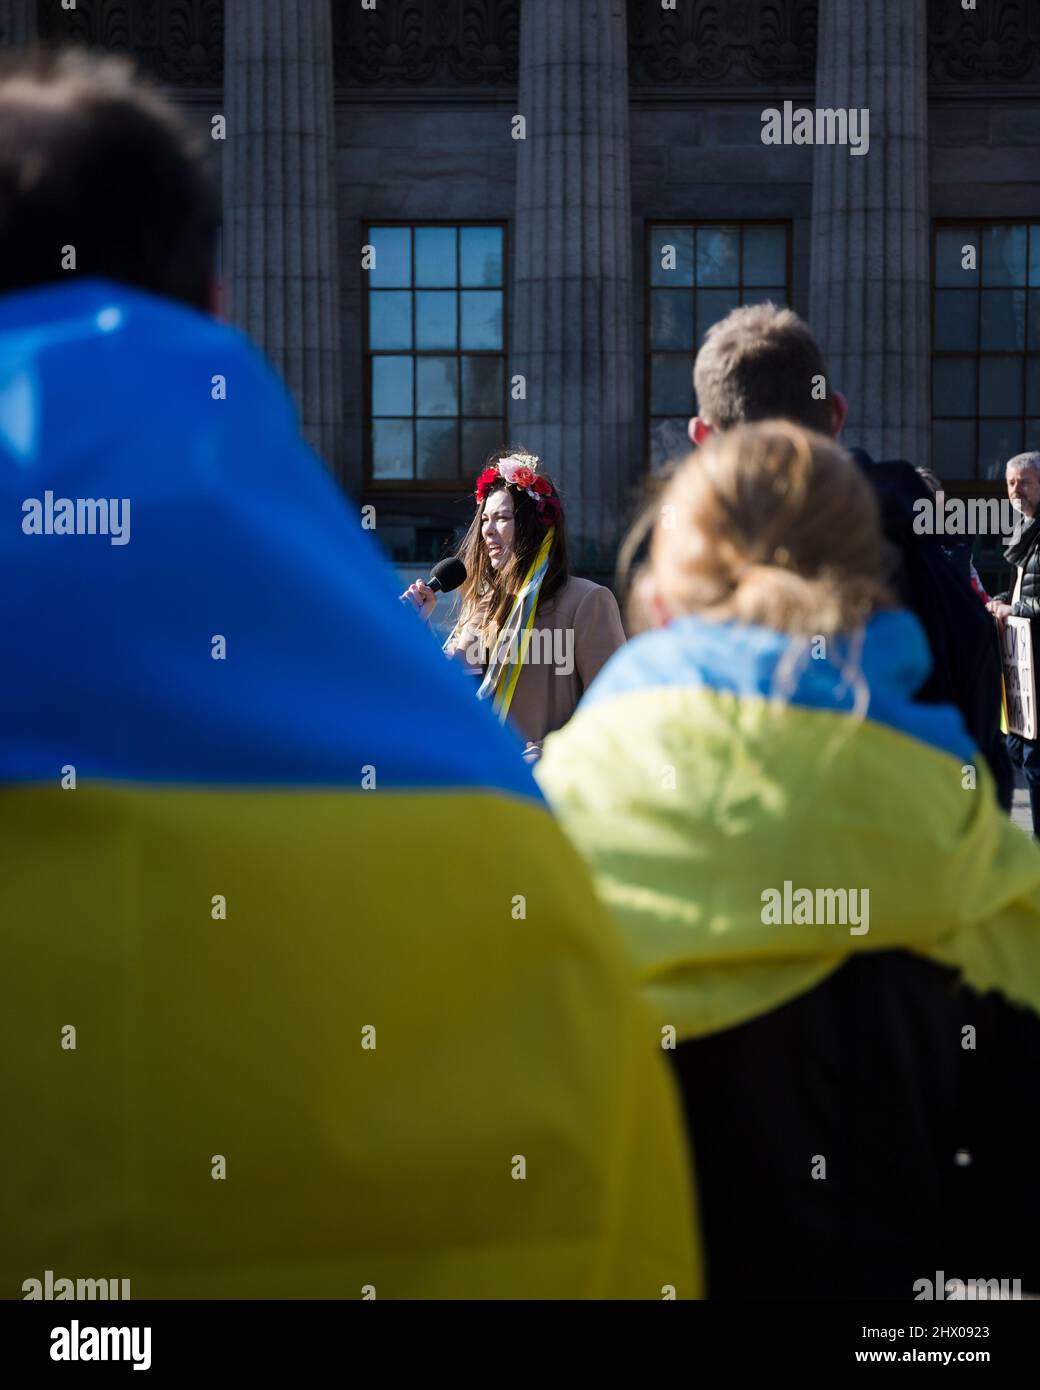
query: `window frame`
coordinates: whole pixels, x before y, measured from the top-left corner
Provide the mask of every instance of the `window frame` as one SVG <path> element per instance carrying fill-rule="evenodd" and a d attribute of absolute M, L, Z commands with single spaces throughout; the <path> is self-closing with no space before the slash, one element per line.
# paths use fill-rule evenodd
<path fill-rule="evenodd" d="M 743 230 L 748 227 L 781 227 L 786 233 L 785 276 L 785 305 L 792 308 L 792 296 L 794 223 L 792 218 L 773 217 L 753 218 L 732 217 L 724 218 L 698 218 L 653 216 L 644 218 L 643 236 L 643 471 L 646 478 L 655 476 L 652 469 L 652 428 L 654 420 L 673 418 L 669 416 L 654 416 L 651 411 L 651 360 L 654 350 L 651 345 L 651 290 L 662 287 L 651 285 L 651 230 L 655 227 L 681 227 L 685 228 L 736 227 L 740 230 L 740 244 L 738 250 L 739 281 L 736 287 L 743 303 Z M 695 341 L 691 359 L 691 393 L 692 389 L 692 371 L 698 348 Z M 749 290 L 769 288 L 764 286 L 748 286 Z M 696 282 L 693 287 L 696 294 Z"/>
<path fill-rule="evenodd" d="M 969 216 L 933 218 L 931 222 L 929 273 L 929 361 L 928 380 L 929 464 L 954 495 L 980 494 L 980 490 L 1005 495 L 1004 478 L 987 478 L 979 474 L 979 426 L 983 419 L 1020 421 L 1024 440 L 1026 424 L 1030 418 L 1040 418 L 1040 409 L 1031 417 L 1027 409 L 1028 375 L 1026 368 L 1030 356 L 1040 359 L 1040 341 L 1032 352 L 1029 337 L 1029 295 L 1031 288 L 1040 296 L 1040 286 L 1029 285 L 1031 236 L 1030 226 L 1040 226 L 1040 216 L 990 218 Z M 973 416 L 937 417 L 942 421 L 972 422 L 974 427 L 973 473 L 966 477 L 946 477 L 934 466 L 934 427 L 936 423 L 933 380 L 935 360 L 962 358 L 972 356 L 975 364 L 975 412 Z M 983 288 L 1000 289 L 1020 289 L 1025 297 L 1024 348 L 985 351 L 981 349 Z M 985 287 L 983 281 L 984 233 L 992 227 L 1022 227 L 1026 228 L 1026 253 L 1024 279 L 1021 285 Z M 935 343 L 937 290 L 967 293 L 970 287 L 977 295 L 976 326 L 976 347 L 972 353 L 956 349 L 937 350 Z M 981 364 L 984 358 L 1017 357 L 1022 360 L 1021 383 L 1021 412 L 1017 415 L 981 415 Z M 939 231 L 959 228 L 978 231 L 977 283 L 974 287 L 938 286 L 936 282 Z"/>
<path fill-rule="evenodd" d="M 415 413 L 414 368 L 413 364 L 413 408 L 410 416 L 386 417 L 412 420 L 414 452 L 415 421 L 428 418 L 455 419 L 459 430 L 460 474 L 455 479 L 381 478 L 373 476 L 372 425 L 374 417 L 372 413 L 372 358 L 381 355 L 419 357 L 472 356 L 501 357 L 503 364 L 503 387 L 502 418 L 506 438 L 509 431 L 510 378 L 508 368 L 510 324 L 510 253 L 508 221 L 476 218 L 430 219 L 401 219 L 372 217 L 361 220 L 362 246 L 369 245 L 372 228 L 409 228 L 413 234 L 410 245 L 410 276 L 412 343 L 411 349 L 382 352 L 372 350 L 369 340 L 369 295 L 371 291 L 369 275 L 359 260 L 361 317 L 362 321 L 362 369 L 363 473 L 365 489 L 370 491 L 456 494 L 465 489 L 473 470 L 466 470 L 461 455 L 462 421 L 498 418 L 466 416 L 461 413 L 461 366 L 460 371 L 460 413 L 452 417 L 421 417 Z M 458 331 L 456 349 L 418 349 L 415 345 L 415 230 L 426 228 L 451 228 L 457 231 L 470 227 L 492 227 L 502 231 L 502 348 L 498 350 L 482 349 L 462 350 Z M 459 298 L 456 308 L 456 328 L 461 328 L 461 266 L 457 263 L 456 272 L 459 279 L 453 290 Z"/>

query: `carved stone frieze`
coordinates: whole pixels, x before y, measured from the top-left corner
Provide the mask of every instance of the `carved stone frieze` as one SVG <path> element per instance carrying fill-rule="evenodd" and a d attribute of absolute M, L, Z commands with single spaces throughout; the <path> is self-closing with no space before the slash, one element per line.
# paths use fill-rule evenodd
<path fill-rule="evenodd" d="M 630 82 L 635 94 L 675 91 L 718 93 L 812 86 L 815 76 L 819 0 L 694 0 L 665 11 L 653 0 L 627 0 Z M 343 0 L 331 0 L 337 84 L 341 87 L 387 90 L 452 89 L 471 92 L 516 88 L 522 0 L 381 0 L 373 11 Z M 39 36 L 49 42 L 71 41 L 132 54 L 164 83 L 189 87 L 220 87 L 223 76 L 224 0 L 78 0 L 74 10 L 64 10 L 60 0 L 35 0 Z M 987 0 L 966 11 L 959 0 L 928 0 L 928 80 L 932 93 L 961 89 L 1016 91 L 1040 84 L 1040 0 Z"/>
<path fill-rule="evenodd" d="M 1040 81 L 1040 7 L 1035 0 L 989 0 L 967 12 L 958 0 L 928 0 L 928 57 L 929 81 L 934 85 L 967 84 L 1002 84 Z"/>
<path fill-rule="evenodd" d="M 817 25 L 817 0 L 727 0 L 683 6 L 671 11 L 637 0 L 628 0 L 630 81 L 634 87 L 699 87 L 808 85 L 814 81 Z"/>
<path fill-rule="evenodd" d="M 60 0 L 38 0 L 37 15 L 40 38 L 49 43 L 76 42 L 118 53 L 128 53 L 163 83 L 193 87 L 221 87 L 223 79 L 223 0 L 78 0 L 74 10 L 64 10 Z"/>
<path fill-rule="evenodd" d="M 517 82 L 520 12 L 520 0 L 396 0 L 368 12 L 357 5 L 333 5 L 333 21 L 337 80 L 346 85 L 385 86 L 446 86 L 479 87 L 514 86 Z"/>

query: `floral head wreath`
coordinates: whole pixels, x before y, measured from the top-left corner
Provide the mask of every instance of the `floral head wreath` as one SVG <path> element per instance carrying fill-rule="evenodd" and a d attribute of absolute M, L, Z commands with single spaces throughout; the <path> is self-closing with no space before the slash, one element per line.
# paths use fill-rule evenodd
<path fill-rule="evenodd" d="M 523 491 L 536 502 L 536 513 L 538 521 L 545 527 L 552 527 L 562 516 L 562 506 L 559 497 L 548 478 L 537 473 L 539 462 L 536 456 L 525 453 L 517 453 L 505 457 L 483 471 L 477 480 L 475 494 L 478 504 L 483 502 L 491 485 L 500 478 L 509 485 Z"/>

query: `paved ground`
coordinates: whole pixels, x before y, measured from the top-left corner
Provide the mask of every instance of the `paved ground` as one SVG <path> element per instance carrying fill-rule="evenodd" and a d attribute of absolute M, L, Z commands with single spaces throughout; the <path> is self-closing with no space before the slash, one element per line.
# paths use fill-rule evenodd
<path fill-rule="evenodd" d="M 1016 774 L 1016 785 L 1012 810 L 1012 818 L 1016 824 L 1028 834 L 1031 834 L 1031 816 L 1028 796 L 1023 779 L 1020 774 Z"/>

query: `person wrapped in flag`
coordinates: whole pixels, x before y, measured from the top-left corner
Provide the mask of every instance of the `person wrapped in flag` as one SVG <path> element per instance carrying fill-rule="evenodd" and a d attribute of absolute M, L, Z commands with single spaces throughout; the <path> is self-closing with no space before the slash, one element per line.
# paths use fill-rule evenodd
<path fill-rule="evenodd" d="M 391 568 L 328 472 L 303 442 L 287 391 L 247 340 L 209 315 L 216 216 L 199 161 L 175 115 L 115 62 L 63 57 L 0 82 L 0 515 L 5 675 L 0 685 L 0 922 L 4 941 L 0 1008 L 0 1297 L 29 1297 L 47 1278 L 125 1280 L 131 1298 L 689 1298 L 701 1288 L 680 1114 L 656 1031 L 638 998 L 630 959 L 523 762 L 520 747 L 395 599 Z M 90 198 L 89 170 L 119 169 L 120 201 Z M 70 237 L 81 247 L 81 274 L 64 274 L 51 250 Z M 49 496 L 72 529 L 29 525 Z"/>
<path fill-rule="evenodd" d="M 702 447 L 680 466 L 661 498 L 639 601 L 654 623 L 608 661 L 567 727 L 550 737 L 536 773 L 558 816 L 586 858 L 637 959 L 646 997 L 677 1044 L 669 1054 L 682 1085 L 705 1237 L 709 1297 L 915 1298 L 914 1283 L 934 1268 L 965 1268 L 985 1277 L 1022 1276 L 1026 1290 L 1040 1291 L 1040 1236 L 1033 1198 L 1040 1113 L 1040 853 L 999 810 L 991 776 L 955 708 L 912 703 L 931 661 L 917 618 L 893 605 L 877 504 L 869 481 L 837 444 L 792 425 L 775 422 L 736 428 Z"/>
<path fill-rule="evenodd" d="M 461 590 L 458 618 L 444 646 L 479 683 L 478 698 L 490 700 L 499 720 L 509 720 L 525 740 L 528 760 L 535 760 L 548 733 L 563 726 L 601 667 L 626 638 L 616 600 L 609 589 L 569 573 L 564 510 L 557 490 L 536 456 L 514 448 L 492 456 L 475 487 L 476 510 L 459 552 L 468 573 Z M 404 594 L 428 621 L 438 597 L 423 581 L 416 581 Z"/>

